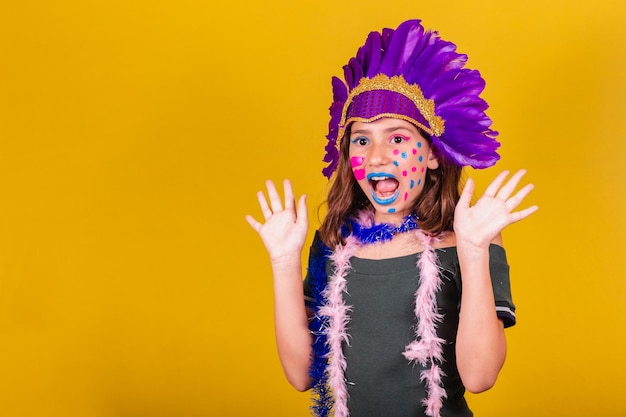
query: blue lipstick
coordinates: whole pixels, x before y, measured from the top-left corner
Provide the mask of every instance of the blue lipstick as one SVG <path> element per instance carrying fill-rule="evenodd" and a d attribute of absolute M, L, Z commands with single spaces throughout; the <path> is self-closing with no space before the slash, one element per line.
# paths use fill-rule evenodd
<path fill-rule="evenodd" d="M 399 194 L 399 189 L 397 189 L 393 195 L 389 197 L 385 198 L 381 198 L 376 195 L 374 188 L 370 186 L 370 190 L 372 198 L 375 202 L 381 205 L 387 205 L 391 204 L 398 198 Z M 392 179 L 397 180 L 394 176 L 386 173 L 373 172 L 368 174 L 366 178 L 367 178 L 368 182 L 374 181 L 378 181 L 388 179 Z"/>

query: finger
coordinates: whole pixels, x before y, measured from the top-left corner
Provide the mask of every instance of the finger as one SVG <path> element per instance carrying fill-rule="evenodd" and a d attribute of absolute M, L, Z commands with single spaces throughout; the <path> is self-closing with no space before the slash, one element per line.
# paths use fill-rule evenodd
<path fill-rule="evenodd" d="M 299 199 L 298 204 L 297 217 L 296 221 L 299 223 L 303 223 L 304 225 L 308 225 L 308 211 L 306 203 L 306 195 L 302 195 Z"/>
<path fill-rule="evenodd" d="M 540 208 L 536 205 L 514 213 L 512 213 L 512 223 L 513 223 L 517 222 L 526 218 L 535 212 Z"/>
<path fill-rule="evenodd" d="M 285 200 L 285 209 L 289 211 L 293 211 L 295 206 L 294 194 L 293 191 L 292 186 L 290 181 L 286 179 L 283 183 Z"/>
<path fill-rule="evenodd" d="M 456 207 L 469 207 L 474 191 L 474 181 L 469 177 L 463 189 Z"/>
<path fill-rule="evenodd" d="M 272 211 L 269 206 L 264 193 L 262 191 L 258 191 L 260 192 L 257 192 L 257 198 L 263 215 L 265 220 L 267 221 L 273 215 Z"/>
<path fill-rule="evenodd" d="M 262 224 L 260 223 L 251 216 L 250 215 L 246 215 L 245 218 L 246 220 L 255 231 L 260 232 L 260 228 L 262 227 Z"/>
<path fill-rule="evenodd" d="M 504 170 L 493 180 L 487 188 L 484 193 L 485 196 L 491 197 L 495 197 L 496 194 L 502 185 L 505 179 L 509 174 L 509 170 Z"/>
<path fill-rule="evenodd" d="M 502 188 L 497 192 L 497 197 L 504 200 L 508 199 L 515 189 L 519 183 L 522 177 L 525 175 L 526 171 L 522 169 L 516 172 Z"/>
<path fill-rule="evenodd" d="M 508 199 L 505 204 L 506 209 L 510 212 L 516 208 L 523 200 L 534 188 L 534 184 L 528 184 L 521 189 L 513 196 Z"/>
<path fill-rule="evenodd" d="M 282 211 L 283 209 L 282 203 L 280 197 L 274 184 L 271 180 L 267 180 L 266 185 L 267 189 L 272 212 Z"/>

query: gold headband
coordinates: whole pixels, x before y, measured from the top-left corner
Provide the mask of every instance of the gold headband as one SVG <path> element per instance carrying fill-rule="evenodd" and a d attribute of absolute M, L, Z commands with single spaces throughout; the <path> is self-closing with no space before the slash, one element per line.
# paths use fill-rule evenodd
<path fill-rule="evenodd" d="M 343 107 L 341 119 L 339 126 L 338 138 L 342 138 L 346 127 L 348 109 L 355 97 L 362 93 L 370 91 L 383 90 L 391 91 L 402 95 L 411 100 L 429 125 L 428 127 L 409 117 L 390 113 L 379 114 L 375 119 L 387 116 L 403 119 L 418 125 L 421 128 L 431 135 L 439 137 L 445 132 L 445 123 L 443 119 L 435 114 L 435 101 L 425 98 L 421 89 L 417 84 L 408 84 L 402 75 L 397 75 L 390 78 L 384 74 L 379 74 L 372 78 L 363 77 L 358 84 L 349 94 Z M 361 121 L 374 121 L 371 119 L 367 120 L 363 119 L 358 119 Z M 336 141 L 338 147 L 340 141 Z"/>

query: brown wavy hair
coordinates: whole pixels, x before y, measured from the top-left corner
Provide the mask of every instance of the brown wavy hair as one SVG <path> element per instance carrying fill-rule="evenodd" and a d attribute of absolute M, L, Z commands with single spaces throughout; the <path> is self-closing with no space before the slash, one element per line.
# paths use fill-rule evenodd
<path fill-rule="evenodd" d="M 454 211 L 460 195 L 459 190 L 462 168 L 450 162 L 444 156 L 437 156 L 439 161 L 439 167 L 433 170 L 428 169 L 426 175 L 423 189 L 413 205 L 413 210 L 419 217 L 418 224 L 421 230 L 433 235 L 452 230 L 454 218 Z M 322 240 L 329 248 L 333 249 L 339 244 L 344 242 L 341 233 L 341 227 L 345 224 L 347 219 L 356 215 L 358 211 L 371 208 L 371 204 L 354 177 L 349 161 L 349 141 L 344 139 L 351 134 L 348 128 L 341 146 L 341 156 L 334 176 L 331 183 L 326 202 L 328 210 L 320 228 L 320 236 Z M 430 136 L 420 129 L 420 134 L 431 144 Z"/>

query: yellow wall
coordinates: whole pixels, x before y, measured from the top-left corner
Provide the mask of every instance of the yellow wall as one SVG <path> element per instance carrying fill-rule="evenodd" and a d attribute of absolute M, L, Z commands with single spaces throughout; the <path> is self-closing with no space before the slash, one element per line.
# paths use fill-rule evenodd
<path fill-rule="evenodd" d="M 527 168 L 537 188 L 528 200 L 542 208 L 530 219 L 505 231 L 519 324 L 508 331 L 509 357 L 496 389 L 468 399 L 478 416 L 626 416 L 623 394 L 626 369 L 626 282 L 623 261 L 626 234 L 624 185 L 626 177 L 626 6 L 620 0 L 430 1 L 327 0 L 255 2 L 105 0 L 5 1 L 0 5 L 0 416 L 92 417 L 307 416 L 308 395 L 294 392 L 285 381 L 274 350 L 270 268 L 260 240 L 244 221 L 244 214 L 260 215 L 254 194 L 266 179 L 292 178 L 298 193 L 306 192 L 313 208 L 321 202 L 326 187 L 321 170 L 331 79 L 371 31 L 417 16 L 458 44 L 487 80 L 486 96 L 503 144 L 500 168 Z M 471 173 L 484 185 L 498 170 Z M 318 224 L 312 208 L 311 225 Z"/>

